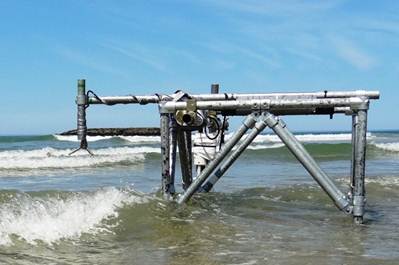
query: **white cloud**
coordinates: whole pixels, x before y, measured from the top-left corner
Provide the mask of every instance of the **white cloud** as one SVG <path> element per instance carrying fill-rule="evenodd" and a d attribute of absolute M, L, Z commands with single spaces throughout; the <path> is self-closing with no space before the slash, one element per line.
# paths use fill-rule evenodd
<path fill-rule="evenodd" d="M 327 1 L 315 1 L 287 0 L 283 1 L 267 0 L 248 0 L 244 1 L 240 0 L 219 0 L 215 1 L 211 0 L 204 0 L 201 2 L 211 5 L 222 8 L 225 10 L 232 10 L 244 13 L 249 13 L 265 15 L 278 16 L 283 16 L 283 17 L 296 15 L 298 14 L 312 12 L 319 12 L 327 10 L 334 8 L 339 5 L 342 1 L 341 0 Z"/>
<path fill-rule="evenodd" d="M 105 73 L 114 74 L 122 76 L 128 76 L 125 72 L 118 70 L 114 67 L 103 61 L 99 60 L 99 57 L 95 58 L 88 53 L 84 53 L 84 52 L 65 47 L 58 46 L 56 50 L 56 52 L 68 60 L 72 61 L 85 67 L 91 68 L 91 69 Z"/>
<path fill-rule="evenodd" d="M 275 55 L 265 51 L 260 49 L 256 49 L 244 46 L 222 41 L 217 42 L 219 43 L 205 43 L 199 44 L 206 48 L 220 54 L 240 54 L 244 58 L 249 61 L 254 60 L 262 63 L 263 64 L 275 69 L 281 67 L 280 63 L 276 60 Z"/>
<path fill-rule="evenodd" d="M 338 56 L 358 69 L 363 70 L 368 70 L 374 67 L 377 61 L 370 55 L 365 52 L 365 51 L 358 47 L 352 42 L 346 39 L 335 37 L 331 38 L 331 40 L 333 45 L 336 50 Z"/>
<path fill-rule="evenodd" d="M 319 62 L 323 61 L 321 60 L 323 59 L 319 56 L 310 52 L 307 52 L 302 50 L 298 47 L 294 47 L 296 48 L 287 48 L 284 50 L 291 54 L 295 56 L 299 57 L 308 61 Z"/>
<path fill-rule="evenodd" d="M 103 46 L 119 53 L 129 58 L 139 62 L 147 65 L 157 70 L 165 72 L 167 68 L 164 64 L 160 59 L 153 55 L 154 51 L 142 46 L 136 45 L 138 44 L 132 45 L 134 44 L 128 45 L 134 48 L 128 48 L 122 47 L 122 45 L 114 43 L 107 43 L 103 45 Z"/>

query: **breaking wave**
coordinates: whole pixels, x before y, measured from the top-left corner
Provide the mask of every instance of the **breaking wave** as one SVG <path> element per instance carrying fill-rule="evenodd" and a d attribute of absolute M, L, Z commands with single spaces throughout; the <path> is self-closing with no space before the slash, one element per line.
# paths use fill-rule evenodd
<path fill-rule="evenodd" d="M 297 139 L 303 142 L 342 142 L 342 141 L 346 142 L 351 141 L 351 133 L 331 133 L 329 134 L 296 134 Z M 133 143 L 160 143 L 160 136 L 87 136 L 88 141 L 92 141 L 107 140 L 113 138 L 119 138 L 126 141 Z M 279 143 L 282 141 L 276 135 L 272 134 L 267 134 L 263 135 L 258 135 L 254 142 L 255 143 Z M 64 141 L 68 141 L 77 142 L 77 136 L 69 136 L 53 135 L 57 140 Z M 376 137 L 372 134 L 367 132 L 367 136 L 369 140 L 373 140 Z M 226 139 L 231 138 L 232 133 L 226 134 Z M 195 133 L 192 137 L 195 138 Z"/>
<path fill-rule="evenodd" d="M 84 233 L 93 234 L 101 232 L 110 232 L 112 225 L 103 221 L 118 217 L 118 209 L 127 204 L 133 204 L 146 202 L 146 199 L 127 191 L 122 191 L 115 188 L 109 188 L 91 192 L 70 193 L 65 196 L 52 196 L 39 197 L 24 193 L 10 194 L 11 200 L 0 205 L 0 245 L 8 245 L 12 244 L 14 238 L 21 239 L 31 244 L 36 244 L 41 241 L 48 244 L 55 243 L 61 239 L 71 239 L 79 237 Z"/>
<path fill-rule="evenodd" d="M 53 135 L 56 139 L 56 140 L 61 141 L 78 142 L 80 141 L 77 137 L 76 135 L 55 135 L 57 134 Z M 88 142 L 92 142 L 102 140 L 108 140 L 114 137 L 112 136 L 87 136 L 87 140 Z"/>
<path fill-rule="evenodd" d="M 388 176 L 367 176 L 365 179 L 365 183 L 368 184 L 376 184 L 383 187 L 395 187 L 399 186 L 399 177 L 397 176 L 392 176 L 386 175 Z M 348 177 L 342 177 L 335 180 L 341 183 L 348 183 L 349 179 Z"/>
<path fill-rule="evenodd" d="M 135 143 L 160 143 L 160 136 L 118 136 L 119 138 L 128 142 Z"/>
<path fill-rule="evenodd" d="M 297 134 L 295 135 L 298 140 L 302 142 L 314 143 L 316 142 L 320 143 L 327 142 L 347 142 L 351 141 L 352 136 L 351 133 L 341 133 L 339 134 Z M 280 143 L 281 141 L 278 137 L 277 135 L 258 135 L 254 142 L 257 143 L 265 142 Z M 367 137 L 370 140 L 375 138 L 375 136 L 368 132 Z"/>
<path fill-rule="evenodd" d="M 366 183 L 372 183 L 380 185 L 386 187 L 399 186 L 399 178 L 397 177 L 385 176 L 381 176 L 383 177 L 370 178 L 366 178 Z"/>
<path fill-rule="evenodd" d="M 273 144 L 264 144 L 252 145 L 248 146 L 248 149 L 251 150 L 258 150 L 269 149 L 280 148 L 284 146 L 284 144 L 280 143 L 277 143 Z"/>
<path fill-rule="evenodd" d="M 386 151 L 395 152 L 399 152 L 399 142 L 394 142 L 390 143 L 384 143 L 374 144 L 376 147 Z"/>
<path fill-rule="evenodd" d="M 0 169 L 28 169 L 51 168 L 68 168 L 87 167 L 119 163 L 123 162 L 132 163 L 143 160 L 146 153 L 160 153 L 159 148 L 147 147 L 123 147 L 96 149 L 91 151 L 96 155 L 92 156 L 82 149 L 71 156 L 69 155 L 74 149 L 57 149 L 49 147 L 40 149 L 32 150 L 13 150 L 0 152 Z"/>

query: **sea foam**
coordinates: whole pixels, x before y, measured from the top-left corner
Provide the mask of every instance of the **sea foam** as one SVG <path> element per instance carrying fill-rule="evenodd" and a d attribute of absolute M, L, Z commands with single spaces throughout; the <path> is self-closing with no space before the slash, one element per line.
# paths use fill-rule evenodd
<path fill-rule="evenodd" d="M 119 138 L 131 143 L 160 143 L 160 136 L 118 136 Z"/>
<path fill-rule="evenodd" d="M 79 142 L 80 142 L 77 137 L 76 135 L 55 135 L 57 134 L 53 135 L 57 140 L 62 141 Z M 87 136 L 86 138 L 88 142 L 92 142 L 102 140 L 107 140 L 113 138 L 113 136 Z"/>
<path fill-rule="evenodd" d="M 0 169 L 27 169 L 50 168 L 66 168 L 89 167 L 101 165 L 112 164 L 124 162 L 131 163 L 144 160 L 146 153 L 160 153 L 159 148 L 147 147 L 123 147 L 96 149 L 91 151 L 96 155 L 90 156 L 86 151 L 82 150 L 71 155 L 68 155 L 74 150 L 70 149 L 57 149 L 49 147 L 32 150 L 12 150 L 0 152 Z"/>
<path fill-rule="evenodd" d="M 351 142 L 352 137 L 351 133 L 325 133 L 323 134 L 297 134 L 295 135 L 298 140 L 304 143 L 340 143 L 344 142 L 346 143 Z M 259 135 L 255 138 L 253 142 L 248 148 L 250 150 L 255 150 L 270 149 L 279 148 L 283 146 L 282 142 L 278 136 L 273 134 L 267 134 L 265 135 Z M 146 144 L 160 144 L 160 136 L 114 136 L 121 139 L 127 142 L 131 143 L 135 145 Z M 377 137 L 371 133 L 367 133 L 367 140 L 372 141 Z M 228 132 L 225 137 L 226 140 L 229 140 L 233 134 Z M 91 141 L 104 139 L 106 138 L 91 138 Z M 193 133 L 193 141 L 195 141 L 197 135 Z M 67 136 L 65 140 L 69 139 L 71 140 L 73 136 Z M 245 134 L 242 138 L 244 139 L 246 136 Z"/>
<path fill-rule="evenodd" d="M 384 150 L 387 151 L 395 152 L 399 152 L 399 142 L 393 142 L 391 143 L 383 143 L 375 144 L 376 147 Z"/>
<path fill-rule="evenodd" d="M 337 133 L 335 134 L 297 134 L 295 135 L 298 140 L 302 142 L 308 142 L 312 143 L 317 142 L 350 142 L 352 137 L 351 133 Z M 129 142 L 136 143 L 140 143 L 151 142 L 160 143 L 160 136 L 121 136 L 119 137 Z M 281 143 L 281 141 L 277 135 L 271 134 L 265 135 L 259 135 L 255 138 L 254 143 Z M 367 138 L 370 140 L 376 139 L 374 135 L 370 133 L 367 133 Z M 230 133 L 226 135 L 226 141 L 234 134 Z M 193 134 L 193 139 L 195 139 L 197 135 Z"/>
<path fill-rule="evenodd" d="M 340 133 L 338 134 L 296 134 L 295 136 L 299 141 L 304 142 L 312 143 L 321 142 L 347 142 L 351 141 L 352 137 L 351 133 Z M 272 134 L 270 135 L 260 135 L 253 141 L 256 143 L 270 142 L 275 143 L 280 143 L 281 141 L 277 135 Z M 367 133 L 367 138 L 370 140 L 375 138 L 375 136 L 370 133 Z"/>
<path fill-rule="evenodd" d="M 280 143 L 276 143 L 272 144 L 264 144 L 252 145 L 248 146 L 248 149 L 251 150 L 256 150 L 271 149 L 280 148 L 284 146 L 284 144 Z"/>
<path fill-rule="evenodd" d="M 0 209 L 0 245 L 9 245 L 13 243 L 13 236 L 24 240 L 34 245 L 39 241 L 49 244 L 55 243 L 61 239 L 67 239 L 80 237 L 84 233 L 95 234 L 101 232 L 109 231 L 111 227 L 102 221 L 118 217 L 118 209 L 127 204 L 144 203 L 146 199 L 130 193 L 126 191 L 121 191 L 115 188 L 109 188 L 91 192 L 72 193 L 63 199 L 59 197 L 34 197 L 25 193 L 16 195 L 10 202 L 1 204 Z"/>
<path fill-rule="evenodd" d="M 395 186 L 399 186 L 399 178 L 394 176 L 381 176 L 383 177 L 371 178 L 366 178 L 366 183 L 373 183 L 378 184 L 382 186 L 390 187 Z"/>

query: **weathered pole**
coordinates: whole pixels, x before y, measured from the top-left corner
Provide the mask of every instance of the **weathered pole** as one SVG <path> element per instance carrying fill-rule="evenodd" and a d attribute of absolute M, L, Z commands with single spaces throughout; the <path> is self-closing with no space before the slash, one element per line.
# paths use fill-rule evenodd
<path fill-rule="evenodd" d="M 253 141 L 267 126 L 264 119 L 264 114 L 262 114 L 259 119 L 259 121 L 255 124 L 253 129 L 232 153 L 232 154 L 228 156 L 224 162 L 215 172 L 202 187 L 201 191 L 205 192 L 209 192 L 213 187 L 216 183 L 224 174 L 236 160 L 246 149 Z"/>
<path fill-rule="evenodd" d="M 77 106 L 77 136 L 79 141 L 80 139 L 80 148 L 83 149 L 87 149 L 87 140 L 86 135 L 87 137 L 86 111 L 87 101 L 85 83 L 85 79 L 79 79 L 77 83 L 77 96 L 76 100 Z"/>
<path fill-rule="evenodd" d="M 276 119 L 272 114 L 268 113 L 265 120 L 267 124 L 278 136 L 291 152 L 299 161 L 333 201 L 337 207 L 341 210 L 346 212 L 350 212 L 350 203 L 347 198 L 330 179 L 327 175 L 319 166 L 316 162 L 310 155 L 299 141 L 295 137 L 286 127 L 285 123 L 281 120 Z"/>
<path fill-rule="evenodd" d="M 219 84 L 212 84 L 211 87 L 211 94 L 218 94 L 219 92 Z"/>
<path fill-rule="evenodd" d="M 358 108 L 355 112 L 357 116 L 355 128 L 356 135 L 354 155 L 354 159 L 353 198 L 353 214 L 354 222 L 358 224 L 363 223 L 363 219 L 365 202 L 365 168 L 367 137 L 367 120 L 368 100 L 365 100 L 365 104 Z"/>
<path fill-rule="evenodd" d="M 177 142 L 179 150 L 179 156 L 181 168 L 183 189 L 186 190 L 190 185 L 192 181 L 192 148 L 191 135 L 191 131 L 185 131 L 181 129 L 177 131 Z"/>
<path fill-rule="evenodd" d="M 233 148 L 237 144 L 241 138 L 247 131 L 253 127 L 256 121 L 254 113 L 247 116 L 247 117 L 239 128 L 233 135 L 229 140 L 216 155 L 214 159 L 208 164 L 189 187 L 184 194 L 181 195 L 178 199 L 178 203 L 181 204 L 187 202 L 192 196 L 200 187 L 208 177 L 222 161 L 226 156 Z"/>
<path fill-rule="evenodd" d="M 161 164 L 162 172 L 162 192 L 165 199 L 171 199 L 174 193 L 174 189 L 173 182 L 171 178 L 170 169 L 170 132 L 169 128 L 170 118 L 168 113 L 160 113 L 160 120 L 161 142 L 161 152 L 162 166 Z"/>
<path fill-rule="evenodd" d="M 350 193 L 353 200 L 353 197 L 355 183 L 355 156 L 357 145 L 357 139 L 356 135 L 357 131 L 356 129 L 357 123 L 357 117 L 358 119 L 357 113 L 353 113 L 352 116 L 352 125 L 351 144 L 351 159 L 350 178 Z"/>
<path fill-rule="evenodd" d="M 169 189 L 172 196 L 175 192 L 174 182 L 175 182 L 176 159 L 177 143 L 177 124 L 174 115 L 170 114 L 169 119 L 169 146 L 170 144 L 169 153 L 169 176 L 169 184 L 170 188 Z"/>

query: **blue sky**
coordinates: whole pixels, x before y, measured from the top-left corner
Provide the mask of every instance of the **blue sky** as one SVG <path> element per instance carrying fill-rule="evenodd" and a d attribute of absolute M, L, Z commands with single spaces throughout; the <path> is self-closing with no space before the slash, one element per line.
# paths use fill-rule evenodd
<path fill-rule="evenodd" d="M 0 134 L 38 134 L 58 132 L 76 127 L 75 99 L 77 78 L 86 78 L 88 87 L 101 95 L 112 95 L 170 93 L 178 89 L 183 89 L 193 93 L 209 92 L 211 83 L 220 83 L 223 92 L 259 92 L 379 89 L 382 95 L 380 100 L 372 102 L 369 118 L 369 129 L 399 129 L 398 111 L 399 103 L 399 1 L 235 1 L 229 0 L 115 1 L 86 1 L 82 0 L 56 1 L 33 1 L 1 0 L 0 5 L 0 89 L 2 98 L 0 106 Z M 90 127 L 157 126 L 158 122 L 157 108 L 132 106 L 90 106 L 88 115 Z M 337 116 L 332 122 L 326 117 L 296 117 L 286 119 L 288 126 L 295 130 L 346 130 L 350 128 L 350 118 Z"/>

